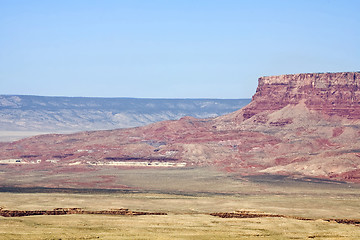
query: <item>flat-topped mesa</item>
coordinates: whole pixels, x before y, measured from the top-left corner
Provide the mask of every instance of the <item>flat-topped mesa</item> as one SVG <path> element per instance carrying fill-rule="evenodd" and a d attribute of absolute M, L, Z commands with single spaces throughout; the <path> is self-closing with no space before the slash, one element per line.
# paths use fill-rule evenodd
<path fill-rule="evenodd" d="M 259 86 L 267 84 L 272 84 L 289 85 L 293 87 L 297 87 L 310 86 L 314 88 L 327 88 L 331 86 L 337 85 L 346 86 L 350 85 L 352 86 L 356 86 L 360 85 L 360 72 L 341 72 L 339 73 L 314 73 L 294 74 L 275 76 L 267 76 L 259 78 Z"/>
<path fill-rule="evenodd" d="M 256 92 L 252 99 L 254 103 L 250 107 L 244 110 L 244 119 L 249 118 L 260 112 L 270 110 L 278 110 L 290 104 L 297 104 L 302 100 L 309 109 L 320 111 L 329 115 L 335 115 L 351 119 L 360 119 L 360 72 L 341 72 L 339 73 L 313 73 L 297 74 L 274 76 L 260 77 Z"/>

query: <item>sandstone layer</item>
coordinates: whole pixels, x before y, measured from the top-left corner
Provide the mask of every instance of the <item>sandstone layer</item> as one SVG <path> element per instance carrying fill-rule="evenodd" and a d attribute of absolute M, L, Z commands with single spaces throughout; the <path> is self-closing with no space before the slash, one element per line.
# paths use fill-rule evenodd
<path fill-rule="evenodd" d="M 247 108 L 244 114 L 245 119 L 265 110 L 278 110 L 290 104 L 298 104 L 300 101 L 305 100 L 305 104 L 308 109 L 315 110 L 331 115 L 335 115 L 351 119 L 360 119 L 360 72 L 347 72 L 345 73 L 322 73 L 300 74 L 263 77 L 259 78 L 259 83 L 256 93 L 253 97 L 253 101 L 257 104 L 252 108 Z"/>

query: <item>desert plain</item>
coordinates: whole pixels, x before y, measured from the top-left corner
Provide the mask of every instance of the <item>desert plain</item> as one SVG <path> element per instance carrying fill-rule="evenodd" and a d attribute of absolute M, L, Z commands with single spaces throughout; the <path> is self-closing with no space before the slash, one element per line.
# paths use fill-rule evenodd
<path fill-rule="evenodd" d="M 134 211 L 157 212 L 163 213 L 167 215 L 141 215 L 137 216 L 125 215 L 89 214 L 41 215 L 17 217 L 0 217 L 0 239 L 360 239 L 360 227 L 357 222 L 360 218 L 360 200 L 360 185 L 351 183 L 305 178 L 296 179 L 278 175 L 243 177 L 239 178 L 236 174 L 223 173 L 210 168 L 185 168 L 163 169 L 147 168 L 122 171 L 112 167 L 103 167 L 102 174 L 116 175 L 118 181 L 131 187 L 127 189 L 55 188 L 1 187 L 0 202 L 2 209 L 15 210 L 51 210 L 57 208 L 79 208 L 90 211 L 95 211 L 125 208 Z M 239 218 L 225 218 L 209 215 L 216 213 L 235 213 L 239 212 L 250 213 L 249 217 Z M 23 176 L 18 182 L 31 180 L 31 176 Z M 89 177 L 87 173 L 77 173 L 79 178 Z M 349 223 L 338 223 L 339 219 L 354 221 Z M 62 177 L 54 174 L 46 178 L 58 178 Z M 265 217 L 251 217 L 252 214 L 265 215 Z"/>

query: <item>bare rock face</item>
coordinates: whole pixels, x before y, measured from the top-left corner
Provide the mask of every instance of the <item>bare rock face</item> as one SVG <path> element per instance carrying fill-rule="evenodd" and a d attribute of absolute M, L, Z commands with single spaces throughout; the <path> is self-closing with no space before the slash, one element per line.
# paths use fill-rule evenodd
<path fill-rule="evenodd" d="M 253 97 L 253 101 L 257 103 L 252 107 L 247 109 L 244 113 L 244 118 L 246 119 L 265 110 L 278 110 L 290 104 L 295 105 L 302 101 L 304 101 L 308 109 L 319 111 L 329 115 L 335 115 L 350 119 L 360 119 L 360 72 L 347 72 L 345 73 L 319 73 L 299 74 L 263 77 L 259 78 L 259 84 L 256 93 Z"/>
<path fill-rule="evenodd" d="M 251 103 L 238 111 L 212 119 L 198 119 L 191 117 L 185 117 L 179 120 L 160 122 L 138 128 L 76 133 L 68 135 L 44 135 L 0 145 L 0 170 L 6 172 L 9 166 L 24 165 L 33 170 L 50 171 L 51 175 L 59 171 L 76 171 L 96 170 L 96 166 L 115 166 L 124 168 L 141 167 L 186 167 L 212 166 L 221 171 L 234 172 L 241 176 L 271 174 L 320 178 L 353 182 L 360 182 L 360 87 L 360 72 L 348 73 L 298 74 L 259 78 L 259 85 Z M 108 178 L 101 184 L 114 187 Z M 5 173 L 2 180 L 6 180 Z"/>

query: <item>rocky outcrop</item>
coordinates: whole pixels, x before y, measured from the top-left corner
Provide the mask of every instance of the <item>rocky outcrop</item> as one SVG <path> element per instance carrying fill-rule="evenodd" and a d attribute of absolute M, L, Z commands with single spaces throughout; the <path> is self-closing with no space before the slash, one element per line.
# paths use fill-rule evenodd
<path fill-rule="evenodd" d="M 274 214 L 257 212 L 245 211 L 236 211 L 234 212 L 223 212 L 211 213 L 210 215 L 219 217 L 224 218 L 287 218 L 306 221 L 314 221 L 317 219 L 306 218 L 302 217 L 292 216 L 280 214 Z M 320 219 L 323 221 L 340 223 L 341 224 L 349 224 L 359 226 L 360 222 L 360 220 L 358 219 Z"/>
<path fill-rule="evenodd" d="M 0 216 L 7 217 L 18 217 L 38 215 L 57 215 L 80 214 L 86 214 L 109 215 L 125 215 L 129 216 L 146 215 L 167 215 L 166 213 L 158 212 L 147 212 L 131 211 L 127 209 L 122 208 L 120 209 L 102 210 L 96 211 L 85 210 L 80 208 L 56 208 L 52 210 L 8 210 L 0 208 Z"/>
<path fill-rule="evenodd" d="M 261 112 L 269 110 L 273 111 L 278 110 L 290 104 L 295 105 L 303 100 L 309 109 L 319 111 L 329 115 L 334 115 L 351 119 L 360 119 L 360 72 L 346 72 L 344 73 L 318 73 L 298 74 L 264 77 L 260 77 L 258 81 L 258 87 L 255 94 L 252 99 L 255 104 L 250 107 L 246 108 L 243 114 L 244 118 L 247 119 Z"/>

